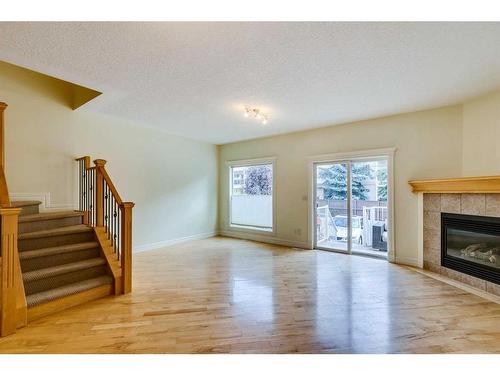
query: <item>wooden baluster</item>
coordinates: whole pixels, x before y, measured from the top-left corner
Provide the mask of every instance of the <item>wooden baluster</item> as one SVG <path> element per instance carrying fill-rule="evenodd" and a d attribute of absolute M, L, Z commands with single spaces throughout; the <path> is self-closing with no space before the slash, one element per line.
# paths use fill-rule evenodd
<path fill-rule="evenodd" d="M 5 142 L 4 123 L 4 112 L 7 107 L 7 103 L 0 102 L 0 167 L 5 169 Z"/>
<path fill-rule="evenodd" d="M 100 159 L 95 159 L 94 163 L 96 167 L 95 172 L 96 173 L 94 190 L 95 192 L 95 199 L 96 225 L 97 227 L 104 226 L 104 194 L 103 190 L 104 180 L 103 172 L 102 171 L 106 163 L 106 160 Z"/>
<path fill-rule="evenodd" d="M 130 202 L 124 202 L 119 206 L 122 212 L 121 223 L 121 242 L 120 246 L 123 287 L 123 294 L 130 293 L 132 288 L 132 208 L 134 207 L 134 203 Z"/>
<path fill-rule="evenodd" d="M 18 216 L 21 210 L 20 208 L 0 208 L 1 258 L 1 267 L 0 290 L 1 299 L 0 306 L 0 336 L 5 336 L 14 333 L 18 325 L 24 325 L 26 322 L 26 302 L 24 294 L 24 289 L 22 285 L 22 279 L 17 245 L 18 237 Z"/>

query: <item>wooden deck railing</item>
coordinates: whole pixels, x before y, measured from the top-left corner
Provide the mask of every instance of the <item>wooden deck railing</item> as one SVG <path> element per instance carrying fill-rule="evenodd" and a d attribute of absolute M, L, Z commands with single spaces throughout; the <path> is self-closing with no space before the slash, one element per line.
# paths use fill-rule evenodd
<path fill-rule="evenodd" d="M 18 217 L 21 209 L 11 206 L 4 169 L 4 111 L 7 106 L 5 103 L 0 103 L 0 336 L 5 336 L 14 333 L 18 327 L 26 326 L 27 316 L 27 310 L 26 301 L 18 251 Z"/>
<path fill-rule="evenodd" d="M 99 238 L 105 236 L 107 243 L 105 248 L 110 248 L 117 261 L 119 270 L 112 270 L 115 277 L 121 280 L 115 287 L 115 294 L 131 292 L 132 276 L 132 209 L 135 203 L 123 201 L 107 172 L 105 168 L 106 161 L 101 159 L 94 160 L 94 166 L 91 166 L 90 157 L 85 156 L 77 159 L 79 176 L 79 210 L 84 212 L 85 223 L 94 227 Z"/>

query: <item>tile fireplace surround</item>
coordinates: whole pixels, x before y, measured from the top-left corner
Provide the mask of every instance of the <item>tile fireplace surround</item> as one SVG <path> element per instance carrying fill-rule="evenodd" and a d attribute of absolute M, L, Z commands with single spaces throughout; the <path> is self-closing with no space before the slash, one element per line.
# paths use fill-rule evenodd
<path fill-rule="evenodd" d="M 441 212 L 495 217 L 500 217 L 500 193 L 455 193 L 423 192 L 423 268 L 469 285 L 495 295 L 500 296 L 500 285 L 471 276 L 445 267 L 441 266 Z M 413 191 L 418 191 L 415 187 Z"/>
<path fill-rule="evenodd" d="M 495 217 L 500 217 L 500 176 L 484 176 L 482 177 L 469 177 L 451 178 L 436 180 L 422 180 L 408 181 L 414 193 L 423 194 L 423 216 L 422 220 L 423 246 L 423 268 L 495 295 L 500 297 L 500 285 L 441 266 L 441 213 L 473 215 Z"/>

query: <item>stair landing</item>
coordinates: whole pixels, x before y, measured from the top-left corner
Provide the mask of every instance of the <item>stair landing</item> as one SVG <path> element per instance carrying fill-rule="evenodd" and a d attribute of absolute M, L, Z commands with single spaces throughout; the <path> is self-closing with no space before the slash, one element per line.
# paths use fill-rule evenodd
<path fill-rule="evenodd" d="M 20 216 L 22 216 L 32 214 L 38 214 L 39 212 L 39 207 L 42 202 L 40 201 L 28 200 L 24 200 L 26 201 L 15 201 L 11 202 L 11 207 L 21 208 L 21 211 Z"/>

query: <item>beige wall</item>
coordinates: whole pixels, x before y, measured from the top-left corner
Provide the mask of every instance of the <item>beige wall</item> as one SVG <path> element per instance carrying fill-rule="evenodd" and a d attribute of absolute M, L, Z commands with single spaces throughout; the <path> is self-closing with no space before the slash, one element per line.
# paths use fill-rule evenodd
<path fill-rule="evenodd" d="M 462 105 L 383 118 L 219 146 L 184 139 L 124 121 L 84 111 L 73 111 L 73 88 L 71 84 L 0 62 L 0 100 L 9 104 L 6 114 L 7 176 L 11 193 L 50 194 L 52 207 L 61 209 L 74 206 L 76 173 L 73 157 L 86 154 L 108 160 L 108 168 L 124 199 L 136 202 L 134 242 L 137 248 L 164 244 L 171 240 L 215 232 L 217 223 L 220 229 L 229 234 L 227 223 L 228 176 L 225 161 L 277 156 L 277 231 L 274 241 L 304 246 L 308 245 L 308 156 L 389 147 L 397 148 L 394 161 L 395 183 L 395 249 L 397 262 L 416 263 L 418 246 L 417 197 L 410 192 L 407 180 L 419 178 L 438 178 L 450 176 L 500 174 L 500 166 L 500 91 L 474 99 Z"/>
<path fill-rule="evenodd" d="M 290 134 L 224 145 L 219 150 L 220 191 L 219 200 L 219 223 L 221 231 L 230 232 L 227 225 L 228 211 L 228 170 L 224 162 L 231 160 L 247 159 L 273 156 L 277 157 L 276 165 L 277 201 L 277 233 L 275 239 L 279 242 L 299 245 L 307 245 L 308 229 L 308 156 L 371 149 L 393 147 L 397 148 L 394 159 L 395 201 L 395 251 L 396 261 L 403 263 L 416 264 L 418 256 L 417 196 L 410 191 L 407 181 L 411 179 L 461 176 L 462 168 L 462 106 L 453 106 L 444 108 L 400 115 Z"/>
<path fill-rule="evenodd" d="M 465 103 L 463 107 L 463 176 L 491 175 L 496 175 L 500 174 L 500 90 L 474 99 Z"/>
<path fill-rule="evenodd" d="M 0 62 L 0 101 L 6 102 L 9 106 L 6 112 L 6 175 L 11 193 L 50 193 L 51 202 L 54 208 L 72 207 L 75 201 L 76 166 L 73 160 L 76 156 L 89 155 L 94 158 L 102 158 L 108 161 L 108 170 L 123 199 L 135 202 L 134 217 L 134 246 L 139 249 L 154 244 L 159 245 L 171 240 L 214 232 L 216 228 L 217 212 L 217 149 L 214 145 L 189 140 L 100 115 L 72 109 L 72 89 L 71 84 Z"/>
<path fill-rule="evenodd" d="M 224 161 L 272 156 L 277 156 L 277 234 L 272 241 L 307 247 L 308 213 L 308 179 L 307 156 L 388 147 L 397 147 L 394 161 L 395 185 L 395 242 L 396 260 L 402 263 L 416 264 L 418 257 L 418 219 L 417 196 L 411 193 L 407 183 L 409 179 L 465 176 L 500 175 L 500 90 L 470 100 L 462 104 L 444 108 L 400 115 L 273 137 L 224 145 L 219 148 L 220 189 L 219 194 L 219 225 L 221 230 L 233 235 L 227 226 L 228 209 L 227 201 L 228 187 L 227 183 L 228 175 Z"/>

